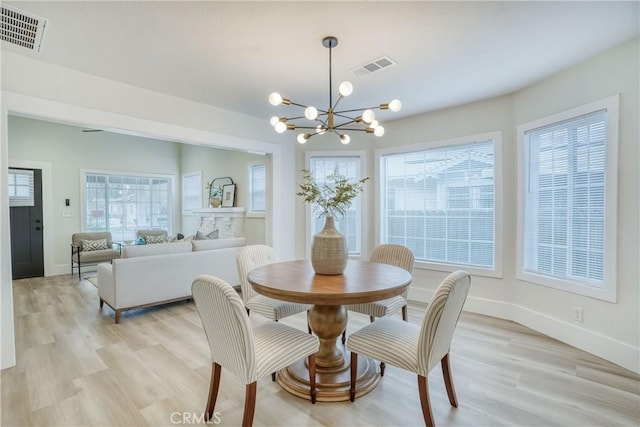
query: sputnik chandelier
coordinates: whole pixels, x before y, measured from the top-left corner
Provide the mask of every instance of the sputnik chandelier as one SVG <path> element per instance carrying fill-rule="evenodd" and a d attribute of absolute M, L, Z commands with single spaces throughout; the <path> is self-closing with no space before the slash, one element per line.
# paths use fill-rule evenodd
<path fill-rule="evenodd" d="M 331 54 L 332 48 L 337 47 L 338 41 L 336 37 L 330 36 L 322 39 L 322 45 L 329 50 L 329 108 L 324 110 L 294 102 L 276 92 L 270 94 L 269 99 L 270 104 L 276 106 L 281 104 L 298 106 L 304 109 L 304 115 L 296 117 L 282 117 L 274 116 L 269 120 L 276 132 L 282 133 L 288 130 L 303 129 L 312 131 L 305 133 L 300 133 L 297 137 L 297 141 L 303 145 L 308 139 L 316 135 L 322 135 L 328 132 L 336 133 L 343 144 L 349 144 L 350 136 L 344 131 L 360 131 L 373 134 L 381 138 L 385 131 L 375 118 L 374 109 L 397 111 L 401 110 L 401 102 L 396 99 L 377 106 L 343 110 L 335 110 L 340 101 L 351 94 L 353 90 L 352 84 L 346 80 L 339 85 L 339 95 L 334 105 L 332 95 L 332 59 Z M 290 122 L 303 118 L 320 123 L 315 126 L 303 126 Z M 359 125 L 360 127 L 350 127 Z"/>

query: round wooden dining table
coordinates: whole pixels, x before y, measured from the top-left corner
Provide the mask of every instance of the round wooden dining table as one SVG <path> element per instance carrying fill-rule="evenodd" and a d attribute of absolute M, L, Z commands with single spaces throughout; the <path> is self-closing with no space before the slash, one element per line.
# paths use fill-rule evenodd
<path fill-rule="evenodd" d="M 251 270 L 248 275 L 248 281 L 257 292 L 268 297 L 291 302 L 314 304 L 308 315 L 309 326 L 320 341 L 320 347 L 316 355 L 316 380 L 318 401 L 349 401 L 350 374 L 350 361 L 345 348 L 338 339 L 347 326 L 347 312 L 344 305 L 377 301 L 400 295 L 412 281 L 412 275 L 404 269 L 386 264 L 355 260 L 349 260 L 342 275 L 316 275 L 309 260 L 297 260 L 269 264 Z M 309 379 L 306 358 L 290 366 L 278 373 L 278 382 L 287 391 L 297 396 L 309 399 Z M 357 378 L 357 397 L 366 394 L 375 388 L 381 378 L 374 360 L 359 355 Z"/>

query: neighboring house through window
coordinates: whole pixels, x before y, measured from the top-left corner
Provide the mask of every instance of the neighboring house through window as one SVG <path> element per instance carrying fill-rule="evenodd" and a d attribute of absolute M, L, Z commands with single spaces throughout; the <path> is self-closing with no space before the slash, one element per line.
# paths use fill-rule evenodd
<path fill-rule="evenodd" d="M 501 133 L 494 133 L 472 136 L 402 148 L 378 151 L 380 170 L 380 204 L 380 243 L 393 243 L 406 246 L 411 249 L 417 262 L 430 268 L 448 271 L 463 268 L 481 275 L 501 276 L 501 229 L 499 196 L 502 183 L 500 161 Z"/>
<path fill-rule="evenodd" d="M 84 231 L 110 231 L 114 241 L 135 239 L 136 229 L 164 229 L 170 232 L 173 221 L 171 208 L 172 202 L 172 177 L 168 176 L 146 175 L 124 175 L 113 172 L 97 172 L 83 171 L 84 198 L 83 227 Z"/>
<path fill-rule="evenodd" d="M 616 266 L 617 146 L 618 96 L 518 126 L 521 172 L 520 193 L 518 278 L 524 280 L 610 301 L 616 301 Z"/>

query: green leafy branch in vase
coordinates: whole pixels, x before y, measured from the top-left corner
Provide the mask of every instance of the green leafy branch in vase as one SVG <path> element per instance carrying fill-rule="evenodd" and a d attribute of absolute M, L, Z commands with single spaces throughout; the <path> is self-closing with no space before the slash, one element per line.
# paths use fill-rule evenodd
<path fill-rule="evenodd" d="M 343 216 L 351 205 L 352 201 L 363 191 L 365 182 L 370 179 L 368 177 L 353 181 L 338 173 L 337 169 L 331 174 L 325 177 L 323 183 L 317 183 L 309 170 L 302 169 L 303 183 L 299 185 L 300 190 L 297 195 L 303 197 L 305 202 L 313 204 L 315 213 L 316 211 L 319 217 L 326 216 Z"/>

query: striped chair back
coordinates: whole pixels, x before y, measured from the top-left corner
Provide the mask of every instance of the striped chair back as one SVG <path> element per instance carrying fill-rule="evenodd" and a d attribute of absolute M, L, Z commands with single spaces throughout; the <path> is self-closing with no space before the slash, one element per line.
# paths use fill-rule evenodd
<path fill-rule="evenodd" d="M 454 332 L 461 312 L 469 291 L 471 278 L 468 272 L 459 270 L 450 274 L 440 285 L 435 292 L 423 319 L 418 347 L 418 361 L 419 375 L 427 376 L 429 372 L 449 351 Z"/>
<path fill-rule="evenodd" d="M 209 343 L 211 354 L 211 361 L 218 364 L 232 372 L 248 384 L 255 381 L 256 373 L 255 351 L 251 326 L 243 302 L 233 287 L 221 279 L 206 275 L 201 275 L 196 278 L 192 284 L 192 293 Z"/>
<path fill-rule="evenodd" d="M 270 246 L 257 244 L 259 245 L 251 245 L 241 248 L 236 258 L 238 274 L 240 280 L 242 297 L 245 305 L 258 294 L 253 289 L 247 280 L 247 276 L 250 271 L 255 268 L 272 263 L 276 261 L 275 251 Z"/>
<path fill-rule="evenodd" d="M 405 246 L 394 244 L 382 244 L 375 247 L 370 254 L 370 262 L 383 263 L 396 266 L 404 269 L 410 273 L 412 273 L 414 261 L 414 256 L 411 250 Z M 408 294 L 408 286 L 402 295 L 406 301 Z"/>

